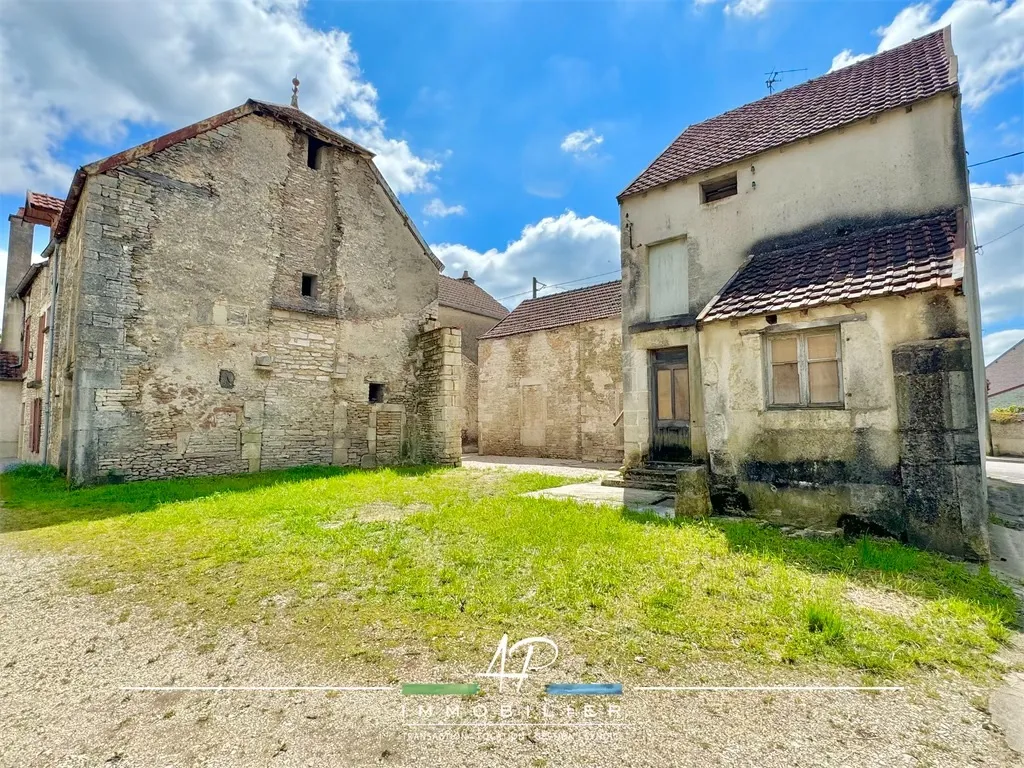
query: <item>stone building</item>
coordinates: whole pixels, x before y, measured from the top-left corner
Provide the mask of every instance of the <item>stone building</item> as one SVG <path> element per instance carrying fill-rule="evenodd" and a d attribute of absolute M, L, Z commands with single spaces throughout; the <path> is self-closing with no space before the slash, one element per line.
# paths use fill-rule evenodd
<path fill-rule="evenodd" d="M 687 128 L 619 197 L 622 239 L 624 422 L 627 464 L 693 461 L 709 469 L 713 502 L 781 522 L 884 531 L 915 544 L 969 557 L 987 557 L 985 481 L 980 457 L 985 408 L 978 294 L 956 61 L 948 28 Z"/>
<path fill-rule="evenodd" d="M 461 332 L 438 324 L 439 273 L 442 268 L 373 163 L 371 153 L 296 109 L 252 100 L 238 107 L 79 169 L 54 228 L 46 266 L 18 283 L 34 315 L 50 281 L 54 300 L 40 338 L 52 348 L 52 370 L 43 372 L 39 457 L 65 468 L 72 482 L 253 471 L 306 464 L 375 465 L 408 460 L 458 464 L 460 453 Z"/>
<path fill-rule="evenodd" d="M 47 390 L 42 384 L 49 369 L 49 322 L 53 287 L 47 263 L 31 264 L 35 226 L 42 226 L 50 233 L 59 218 L 64 201 L 44 194 L 28 192 L 24 206 L 9 217 L 9 243 L 5 282 L 3 335 L 0 339 L 0 459 L 41 460 L 43 453 L 41 439 L 43 400 Z"/>
<path fill-rule="evenodd" d="M 478 430 L 478 339 L 509 314 L 508 310 L 493 297 L 477 285 L 467 272 L 460 278 L 451 278 L 441 275 L 439 289 L 439 320 L 443 326 L 459 328 L 462 333 L 462 437 L 463 449 L 473 450 L 477 445 Z"/>
<path fill-rule="evenodd" d="M 479 339 L 479 451 L 485 454 L 618 462 L 622 460 L 621 287 L 617 281 L 521 302 L 508 316 Z"/>
<path fill-rule="evenodd" d="M 986 367 L 985 371 L 988 390 L 988 404 L 990 411 L 997 408 L 1005 411 L 990 415 L 989 424 L 989 446 L 991 454 L 995 456 L 1024 456 L 1024 413 L 1014 414 L 1004 412 L 1013 407 L 1024 408 L 1024 340 L 1023 338 Z"/>

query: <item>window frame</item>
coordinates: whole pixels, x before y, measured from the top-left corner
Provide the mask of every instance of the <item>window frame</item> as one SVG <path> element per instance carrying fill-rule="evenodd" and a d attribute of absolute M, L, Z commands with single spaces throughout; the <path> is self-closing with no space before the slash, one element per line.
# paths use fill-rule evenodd
<path fill-rule="evenodd" d="M 738 196 L 738 172 L 733 172 L 699 182 L 700 201 L 702 205 L 709 205 Z M 732 182 L 730 192 L 728 182 Z M 713 195 L 709 200 L 709 194 Z"/>
<path fill-rule="evenodd" d="M 308 273 L 302 272 L 300 278 L 300 296 L 305 299 L 309 299 L 316 300 L 318 297 L 318 276 L 314 273 Z M 310 293 L 305 293 L 304 289 L 307 278 L 309 279 L 310 287 Z"/>
<path fill-rule="evenodd" d="M 774 333 L 765 333 L 762 337 L 762 352 L 765 400 L 765 410 L 806 410 L 810 409 L 841 410 L 846 408 L 846 396 L 843 360 L 844 356 L 842 328 L 838 325 L 827 325 Z M 810 395 L 809 362 L 832 360 L 834 358 L 819 358 L 812 361 L 808 360 L 807 340 L 809 336 L 823 335 L 832 332 L 836 338 L 836 355 L 838 394 L 839 400 L 833 402 L 821 403 L 811 402 Z M 774 403 L 774 384 L 772 350 L 772 342 L 795 337 L 797 341 L 797 366 L 800 403 Z"/>

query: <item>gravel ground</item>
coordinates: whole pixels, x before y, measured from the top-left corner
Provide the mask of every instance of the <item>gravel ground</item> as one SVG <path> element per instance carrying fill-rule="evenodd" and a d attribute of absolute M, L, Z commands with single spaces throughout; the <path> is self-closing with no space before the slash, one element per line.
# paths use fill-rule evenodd
<path fill-rule="evenodd" d="M 573 478 L 579 477 L 614 476 L 619 474 L 620 464 L 603 462 L 584 462 L 571 460 L 465 454 L 462 457 L 462 468 L 478 470 L 501 470 L 544 473 Z"/>
<path fill-rule="evenodd" d="M 594 711 L 587 713 L 580 698 L 548 697 L 550 726 L 494 726 L 508 706 L 507 724 L 538 717 L 538 686 L 545 681 L 578 679 L 579 663 L 566 651 L 550 673 L 528 680 L 522 694 L 492 692 L 463 705 L 463 712 L 417 711 L 417 705 L 442 707 L 460 699 L 401 696 L 396 689 L 373 692 L 223 691 L 143 692 L 122 690 L 126 686 L 205 686 L 388 685 L 388 681 L 350 680 L 317 664 L 289 661 L 260 649 L 253 630 L 220 636 L 211 648 L 206 633 L 166 625 L 143 609 L 122 610 L 118 594 L 93 597 L 68 589 L 62 576 L 72 564 L 56 556 L 27 555 L 0 536 L 0 763 L 6 766 L 315 766 L 754 766 L 1011 766 L 1016 758 L 984 710 L 988 693 L 958 678 L 928 677 L 897 693 L 746 692 L 661 693 L 627 690 L 622 698 L 590 697 Z M 821 683 L 798 673 L 757 677 L 731 666 L 705 665 L 673 673 L 673 683 L 732 685 Z M 464 681 L 490 661 L 482 658 L 479 669 L 408 669 L 404 681 Z M 425 727 L 414 723 L 450 723 L 457 719 L 487 726 Z M 484 680 L 484 690 L 494 691 L 494 681 Z"/>

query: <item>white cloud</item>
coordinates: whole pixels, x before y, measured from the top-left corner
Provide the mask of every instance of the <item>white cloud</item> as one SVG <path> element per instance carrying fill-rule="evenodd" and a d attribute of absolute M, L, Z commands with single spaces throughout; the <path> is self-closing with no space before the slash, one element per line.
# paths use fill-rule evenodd
<path fill-rule="evenodd" d="M 563 151 L 578 156 L 583 155 L 603 143 L 604 139 L 603 135 L 597 134 L 593 128 L 588 128 L 584 130 L 574 131 L 568 134 L 562 141 L 560 146 Z"/>
<path fill-rule="evenodd" d="M 1024 229 L 1011 230 L 1024 225 L 1024 173 L 1016 174 L 1007 174 L 1006 185 L 986 184 L 971 184 L 971 190 L 976 242 L 983 247 L 976 257 L 979 276 L 979 289 L 981 296 L 982 318 L 984 324 L 998 323 L 1017 318 L 1024 322 Z"/>
<path fill-rule="evenodd" d="M 742 18 L 753 18 L 765 15 L 773 0 L 730 0 L 724 4 L 724 11 L 726 15 L 734 16 Z M 695 6 L 700 7 L 719 3 L 722 0 L 695 0 Z"/>
<path fill-rule="evenodd" d="M 619 227 L 596 217 L 581 217 L 570 210 L 557 217 L 547 217 L 524 228 L 518 239 L 509 243 L 501 250 L 494 248 L 481 252 L 464 245 L 447 243 L 431 246 L 433 251 L 446 264 L 446 273 L 455 274 L 467 269 L 480 285 L 497 297 L 503 297 L 529 290 L 534 275 L 548 286 L 602 273 L 618 272 L 620 263 Z M 617 279 L 614 273 L 553 290 L 563 290 L 584 285 L 588 282 L 601 282 Z M 528 297 L 518 296 L 506 301 L 509 307 Z"/>
<path fill-rule="evenodd" d="M 829 71 L 831 72 L 836 70 L 856 63 L 865 59 L 870 58 L 870 54 L 853 54 L 852 49 L 845 49 L 834 57 Z"/>
<path fill-rule="evenodd" d="M 990 97 L 1019 80 L 1024 66 L 1024 2 L 1011 3 L 1006 0 L 955 0 L 947 10 L 935 19 L 935 3 L 918 3 L 902 9 L 889 25 L 875 30 L 880 38 L 876 53 L 887 50 L 945 26 L 951 26 L 954 49 L 959 61 L 959 79 L 965 102 L 969 107 L 978 107 Z M 855 54 L 847 48 L 833 59 L 831 71 L 867 58 L 867 54 Z"/>
<path fill-rule="evenodd" d="M 1001 355 L 1008 349 L 1024 338 L 1024 328 L 1010 329 L 996 332 L 983 336 L 983 343 L 984 355 L 986 365 L 990 363 Z"/>
<path fill-rule="evenodd" d="M 433 198 L 424 206 L 423 211 L 425 216 L 433 218 L 442 218 L 454 215 L 463 215 L 466 210 L 464 206 L 458 204 L 450 206 L 446 205 L 440 198 Z"/>
<path fill-rule="evenodd" d="M 405 141 L 386 137 L 374 86 L 363 77 L 349 37 L 344 31 L 312 29 L 302 17 L 305 0 L 192 0 L 186 3 L 126 3 L 113 0 L 62 3 L 43 14 L 27 3 L 4 3 L 0 40 L 0 71 L 4 72 L 3 108 L 0 112 L 0 192 L 22 192 L 29 187 L 63 194 L 73 171 L 59 149 L 68 138 L 77 135 L 112 151 L 120 149 L 130 125 L 141 125 L 154 134 L 189 123 L 239 104 L 249 97 L 287 103 L 293 73 L 301 79 L 300 104 L 311 115 L 345 132 L 360 133 L 359 139 L 379 154 L 378 165 L 398 193 L 425 189 L 438 163 L 415 156 Z"/>

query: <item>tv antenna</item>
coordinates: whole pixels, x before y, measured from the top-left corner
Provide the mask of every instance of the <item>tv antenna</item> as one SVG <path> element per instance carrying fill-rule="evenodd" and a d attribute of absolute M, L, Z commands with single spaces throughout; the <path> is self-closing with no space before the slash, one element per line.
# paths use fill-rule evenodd
<path fill-rule="evenodd" d="M 767 87 L 769 94 L 773 94 L 775 84 L 781 81 L 784 74 L 798 72 L 807 71 L 807 68 L 797 68 L 799 69 L 777 70 L 773 69 L 770 73 L 765 73 L 767 77 L 765 83 Z"/>

